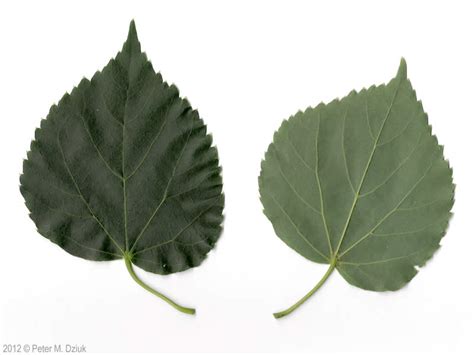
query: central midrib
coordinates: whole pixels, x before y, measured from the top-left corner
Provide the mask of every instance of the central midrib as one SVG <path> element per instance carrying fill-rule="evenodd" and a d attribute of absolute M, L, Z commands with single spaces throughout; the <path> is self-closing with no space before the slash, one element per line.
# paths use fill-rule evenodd
<path fill-rule="evenodd" d="M 345 236 L 354 211 L 358 201 L 360 193 L 372 161 L 374 155 L 377 148 L 380 137 L 382 132 L 389 117 L 394 103 L 399 90 L 400 85 L 402 80 L 399 79 L 395 92 L 389 106 L 383 122 L 375 140 L 374 139 L 374 144 L 359 185 L 354 197 L 352 205 L 345 223 L 344 229 L 343 230 L 333 257 L 337 259 L 339 251 Z"/>
<path fill-rule="evenodd" d="M 130 78 L 127 84 L 127 88 L 124 109 L 123 117 L 122 134 L 122 183 L 123 197 L 124 231 L 125 253 L 129 254 L 129 247 L 130 249 L 128 238 L 128 227 L 127 218 L 128 220 L 127 211 L 127 202 L 125 170 L 125 156 L 124 152 L 125 148 L 125 132 L 127 109 L 128 105 L 130 84 Z"/>

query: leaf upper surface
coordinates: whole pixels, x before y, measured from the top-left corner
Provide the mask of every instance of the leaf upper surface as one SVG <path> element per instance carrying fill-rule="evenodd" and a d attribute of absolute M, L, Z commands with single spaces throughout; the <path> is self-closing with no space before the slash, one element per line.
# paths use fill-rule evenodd
<path fill-rule="evenodd" d="M 121 52 L 89 80 L 85 79 L 56 105 L 52 107 L 46 119 L 42 121 L 24 164 L 21 179 L 21 191 L 39 232 L 71 254 L 90 260 L 112 260 L 127 256 L 136 265 L 148 271 L 161 274 L 175 273 L 199 265 L 220 236 L 224 201 L 217 151 L 197 111 L 193 110 L 187 100 L 180 98 L 177 88 L 164 82 L 141 50 L 134 23 L 132 21 L 129 34 Z"/>
<path fill-rule="evenodd" d="M 265 155 L 259 179 L 260 193 L 265 213 L 272 223 L 276 233 L 286 244 L 305 257 L 317 263 L 335 263 L 335 267 L 350 284 L 369 290 L 396 290 L 402 287 L 416 275 L 418 266 L 422 266 L 438 248 L 447 227 L 454 198 L 454 188 L 451 169 L 443 156 L 443 150 L 431 132 L 427 117 L 406 75 L 406 62 L 402 60 L 397 76 L 387 84 L 351 93 L 342 99 L 299 112 L 281 125 Z"/>

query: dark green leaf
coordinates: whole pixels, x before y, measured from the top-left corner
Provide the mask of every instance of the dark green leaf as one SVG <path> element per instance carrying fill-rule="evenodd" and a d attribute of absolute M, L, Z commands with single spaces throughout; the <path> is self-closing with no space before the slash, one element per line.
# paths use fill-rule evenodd
<path fill-rule="evenodd" d="M 417 266 L 423 266 L 438 248 L 447 227 L 454 198 L 454 188 L 451 169 L 443 156 L 443 150 L 433 135 L 421 103 L 417 99 L 406 73 L 406 62 L 402 60 L 397 76 L 387 84 L 350 93 L 347 97 L 300 112 L 283 123 L 274 136 L 263 161 L 259 181 L 261 198 L 266 216 L 270 219 L 277 235 L 294 250 L 314 262 L 331 264 L 328 271 L 321 282 L 303 299 L 286 311 L 275 314 L 276 318 L 284 316 L 296 308 L 320 287 L 335 268 L 352 285 L 373 291 L 398 290 L 410 281 L 417 273 Z"/>
<path fill-rule="evenodd" d="M 85 79 L 55 105 L 37 130 L 24 164 L 21 179 L 21 191 L 39 232 L 71 254 L 86 259 L 100 261 L 124 258 L 130 272 L 137 282 L 160 297 L 166 298 L 142 283 L 133 272 L 132 263 L 150 272 L 161 274 L 170 274 L 198 266 L 213 247 L 220 235 L 224 200 L 217 152 L 203 122 L 185 99 L 180 98 L 177 88 L 164 82 L 141 51 L 133 20 L 128 37 L 121 52 L 90 80 Z M 176 307 L 190 314 L 195 310 L 180 307 L 166 299 Z"/>

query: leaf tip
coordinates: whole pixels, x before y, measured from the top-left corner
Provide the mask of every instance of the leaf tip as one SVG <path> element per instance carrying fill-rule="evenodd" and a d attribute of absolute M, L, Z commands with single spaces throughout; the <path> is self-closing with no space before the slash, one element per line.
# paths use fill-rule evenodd
<path fill-rule="evenodd" d="M 133 37 L 137 38 L 137 34 L 135 21 L 136 20 L 132 19 L 129 26 L 129 30 L 128 37 L 129 39 Z"/>
<path fill-rule="evenodd" d="M 130 52 L 130 53 L 137 52 L 141 52 L 141 48 L 137 33 L 135 22 L 136 21 L 132 19 L 129 26 L 129 30 L 126 42 L 124 44 L 123 51 Z"/>
<path fill-rule="evenodd" d="M 407 67 L 406 60 L 402 57 L 400 61 L 400 63 L 397 74 L 397 78 L 403 79 L 407 79 Z"/>

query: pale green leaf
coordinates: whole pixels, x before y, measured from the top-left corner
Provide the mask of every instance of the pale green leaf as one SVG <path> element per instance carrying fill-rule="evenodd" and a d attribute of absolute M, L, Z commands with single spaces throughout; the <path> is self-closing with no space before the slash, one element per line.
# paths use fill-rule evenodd
<path fill-rule="evenodd" d="M 387 84 L 351 92 L 347 97 L 300 112 L 283 123 L 274 136 L 263 161 L 259 183 L 264 212 L 272 223 L 276 233 L 286 244 L 305 257 L 315 262 L 331 264 L 328 272 L 320 283 L 302 300 L 288 310 L 274 315 L 279 317 L 289 313 L 315 292 L 335 268 L 350 284 L 364 289 L 377 291 L 398 290 L 410 281 L 437 249 L 447 227 L 454 198 L 454 188 L 451 169 L 443 156 L 443 150 L 432 133 L 427 117 L 407 77 L 406 63 L 402 59 L 397 76 Z"/>

